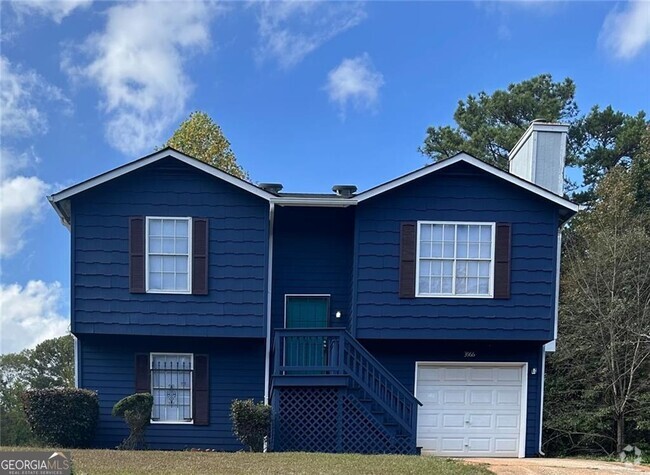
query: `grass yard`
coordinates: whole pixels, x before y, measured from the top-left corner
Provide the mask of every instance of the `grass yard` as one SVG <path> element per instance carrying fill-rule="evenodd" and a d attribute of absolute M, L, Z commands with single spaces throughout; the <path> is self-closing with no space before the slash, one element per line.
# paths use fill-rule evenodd
<path fill-rule="evenodd" d="M 244 453 L 218 453 L 147 451 L 80 450 L 71 450 L 76 474 L 102 475 L 181 474 L 240 474 L 244 475 L 265 474 L 338 474 L 342 475 L 359 474 L 395 475 L 400 474 L 471 475 L 485 475 L 493 473 L 483 467 L 469 465 L 458 461 L 429 457 L 386 455 L 328 454 L 300 453 L 270 453 L 266 454 Z M 26 449 L 2 447 L 1 451 Z"/>

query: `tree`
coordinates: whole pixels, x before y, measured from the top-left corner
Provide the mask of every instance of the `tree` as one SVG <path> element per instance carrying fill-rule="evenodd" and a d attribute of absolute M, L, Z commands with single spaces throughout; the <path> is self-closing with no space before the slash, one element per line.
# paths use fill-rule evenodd
<path fill-rule="evenodd" d="M 639 213 L 650 213 L 650 125 L 647 125 L 641 138 L 639 151 L 636 155 L 630 166 L 630 170 L 636 192 L 636 208 Z"/>
<path fill-rule="evenodd" d="M 28 389 L 41 389 L 57 387 L 74 387 L 74 359 L 73 338 L 70 334 L 62 337 L 46 340 L 38 345 L 33 349 L 26 349 L 18 353 L 0 355 L 0 441 L 2 445 L 25 445 L 30 443 L 33 439 L 26 419 L 21 400 L 21 394 Z"/>
<path fill-rule="evenodd" d="M 454 115 L 458 127 L 429 127 L 421 152 L 436 161 L 447 158 L 463 151 L 503 169 L 508 169 L 508 153 L 533 120 L 542 119 L 549 121 L 572 121 L 577 115 L 578 109 L 574 99 L 575 85 L 569 77 L 560 82 L 553 82 L 551 74 L 543 74 L 519 83 L 510 84 L 506 90 L 497 90 L 491 95 L 483 91 L 476 96 L 469 95 L 466 101 L 460 100 Z"/>
<path fill-rule="evenodd" d="M 237 162 L 234 152 L 231 150 L 230 143 L 224 135 L 221 129 L 205 112 L 195 111 L 182 123 L 167 142 L 166 145 L 242 179 L 248 179 L 248 174 Z"/>
<path fill-rule="evenodd" d="M 574 200 L 585 203 L 592 202 L 594 198 L 593 189 L 600 179 L 616 166 L 630 167 L 638 157 L 641 150 L 641 140 L 647 128 L 645 112 L 641 111 L 635 116 L 628 115 L 614 110 L 610 105 L 601 110 L 598 106 L 594 106 L 586 116 L 580 118 L 573 123 L 570 130 L 570 142 L 572 146 L 576 164 L 582 167 L 585 190 L 574 195 Z"/>
<path fill-rule="evenodd" d="M 508 154 L 533 120 L 538 119 L 569 124 L 569 144 L 566 161 L 568 165 L 581 167 L 584 173 L 584 183 L 572 184 L 571 189 L 582 188 L 571 197 L 579 203 L 592 204 L 594 196 L 593 190 L 600 180 L 615 166 L 631 167 L 640 152 L 639 144 L 647 126 L 645 112 L 641 111 L 634 116 L 616 111 L 610 106 L 601 109 L 596 105 L 585 116 L 579 116 L 579 110 L 575 100 L 575 85 L 570 77 L 555 83 L 550 74 L 543 74 L 518 83 L 510 84 L 506 90 L 498 90 L 490 94 L 483 91 L 476 96 L 470 94 L 465 101 L 460 100 L 454 116 L 457 126 L 429 127 L 421 152 L 435 161 L 447 158 L 463 151 L 503 169 L 508 170 Z"/>
<path fill-rule="evenodd" d="M 25 349 L 19 353 L 0 355 L 0 368 L 2 380 L 9 384 L 21 383 L 33 389 L 40 389 L 56 387 L 74 387 L 74 344 L 72 335 L 66 335 L 61 337 L 46 340 L 37 345 L 34 349 Z"/>
<path fill-rule="evenodd" d="M 563 267 L 558 351 L 550 357 L 547 392 L 547 443 L 557 450 L 592 450 L 596 447 L 605 452 L 620 452 L 627 443 L 637 443 L 650 434 L 642 431 L 650 429 L 650 345 L 645 335 L 650 334 L 650 228 L 647 214 L 637 212 L 636 191 L 633 173 L 617 164 L 595 189 L 596 202 L 592 210 L 579 215 L 567 236 Z"/>

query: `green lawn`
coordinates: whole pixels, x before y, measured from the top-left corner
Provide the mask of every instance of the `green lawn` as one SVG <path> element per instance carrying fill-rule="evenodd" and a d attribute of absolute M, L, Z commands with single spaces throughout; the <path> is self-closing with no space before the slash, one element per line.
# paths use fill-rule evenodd
<path fill-rule="evenodd" d="M 271 453 L 265 454 L 243 453 L 218 453 L 147 451 L 80 450 L 71 450 L 76 474 L 105 475 L 127 474 L 131 475 L 150 474 L 240 474 L 244 475 L 265 474 L 361 474 L 394 475 L 401 474 L 456 475 L 486 475 L 492 473 L 483 467 L 468 465 L 458 461 L 429 457 L 386 455 L 328 454 L 298 453 Z M 2 447 L 1 451 L 25 449 Z"/>

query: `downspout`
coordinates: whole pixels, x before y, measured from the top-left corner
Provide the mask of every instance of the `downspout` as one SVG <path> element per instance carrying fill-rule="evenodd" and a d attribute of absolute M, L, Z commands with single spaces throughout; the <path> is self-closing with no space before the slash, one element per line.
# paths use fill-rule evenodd
<path fill-rule="evenodd" d="M 74 380 L 75 388 L 81 388 L 80 375 L 80 342 L 76 335 L 72 334 L 73 339 L 74 363 Z"/>
<path fill-rule="evenodd" d="M 270 397 L 270 390 L 271 364 L 270 360 L 271 352 L 271 329 L 272 325 L 271 321 L 272 315 L 272 284 L 273 252 L 273 237 L 274 219 L 275 203 L 269 202 L 269 235 L 268 244 L 269 248 L 268 252 L 267 279 L 267 314 L 266 331 L 265 374 L 264 403 L 268 406 Z"/>
<path fill-rule="evenodd" d="M 546 351 L 544 347 L 542 347 L 542 354 L 541 377 L 541 385 L 540 408 L 539 431 L 539 442 L 538 453 L 542 456 L 546 455 L 542 450 L 543 423 L 544 399 L 545 372 Z"/>

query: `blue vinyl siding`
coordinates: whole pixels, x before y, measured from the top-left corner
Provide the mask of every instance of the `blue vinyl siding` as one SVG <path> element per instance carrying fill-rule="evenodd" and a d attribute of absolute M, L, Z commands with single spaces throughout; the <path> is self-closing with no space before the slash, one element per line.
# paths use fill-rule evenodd
<path fill-rule="evenodd" d="M 268 202 L 247 192 L 173 159 L 165 159 L 77 195 L 72 201 L 73 277 L 72 287 L 73 331 L 77 334 L 98 333 L 197 336 L 264 337 L 268 239 Z M 130 216 L 159 216 L 200 217 L 209 219 L 209 295 L 151 294 L 133 294 L 129 293 L 128 234 Z"/>
<path fill-rule="evenodd" d="M 540 343 L 526 342 L 489 342 L 470 341 L 460 342 L 438 341 L 404 340 L 389 341 L 365 340 L 361 343 L 409 390 L 414 391 L 416 362 L 463 362 L 469 364 L 473 362 L 515 362 L 528 363 L 528 384 L 526 426 L 526 456 L 535 456 L 539 450 L 542 364 L 543 347 Z M 464 358 L 465 351 L 474 352 L 476 356 L 472 358 Z M 534 368 L 537 374 L 531 374 Z"/>
<path fill-rule="evenodd" d="M 258 401 L 263 400 L 264 376 L 264 342 L 260 339 L 203 338 L 199 339 L 154 337 L 121 337 L 117 341 L 113 336 L 83 335 L 80 339 L 82 364 L 80 369 L 81 387 L 97 391 L 99 396 L 100 414 L 94 445 L 101 448 L 112 448 L 119 444 L 129 433 L 124 421 L 111 415 L 112 406 L 122 398 L 135 392 L 135 353 L 166 352 L 183 352 L 209 355 L 209 374 L 210 424 L 206 426 L 196 426 L 188 424 L 152 424 L 147 428 L 146 441 L 150 448 L 180 450 L 187 448 L 208 448 L 227 451 L 242 450 L 242 445 L 233 437 L 229 411 L 230 405 L 233 399 L 253 398 Z"/>
<path fill-rule="evenodd" d="M 357 237 L 355 261 L 356 283 L 354 312 L 356 337 L 398 339 L 402 338 L 523 340 L 550 341 L 553 337 L 555 290 L 554 282 L 558 212 L 556 207 L 524 190 L 466 164 L 461 163 L 402 186 L 359 204 L 356 211 L 356 227 Z M 421 220 L 442 221 L 502 222 L 512 224 L 511 271 L 511 299 L 431 298 L 400 299 L 398 295 L 400 222 Z"/>
<path fill-rule="evenodd" d="M 354 212 L 354 208 L 298 208 L 277 206 L 275 210 L 274 230 L 272 320 L 272 328 L 284 328 L 284 294 L 331 294 L 329 322 L 329 326 L 347 326 L 349 319 L 352 265 Z M 339 322 L 335 318 L 335 311 L 341 311 L 342 317 Z"/>

